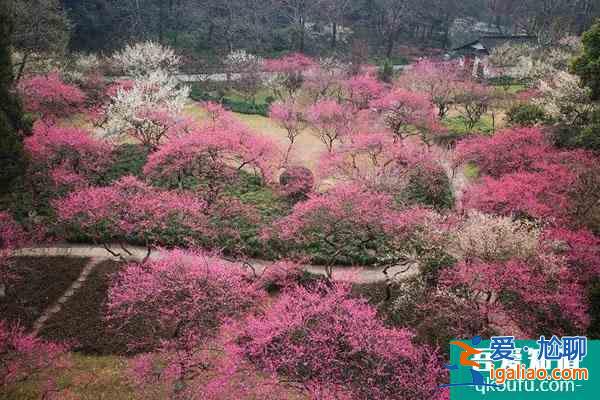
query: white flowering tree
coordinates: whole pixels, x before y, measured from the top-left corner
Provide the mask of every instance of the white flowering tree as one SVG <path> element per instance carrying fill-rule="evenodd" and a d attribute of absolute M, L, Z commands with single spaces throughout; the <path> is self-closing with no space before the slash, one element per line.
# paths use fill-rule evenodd
<path fill-rule="evenodd" d="M 144 77 L 139 77 L 127 85 L 121 85 L 111 97 L 104 114 L 105 118 L 102 125 L 104 133 L 107 137 L 122 139 L 126 137 L 131 137 L 150 149 L 156 149 L 163 139 L 171 134 L 176 130 L 184 129 L 185 120 L 180 116 L 189 94 L 189 87 L 180 85 L 176 79 L 160 69 Z"/>
<path fill-rule="evenodd" d="M 550 78 L 560 71 L 567 71 L 571 61 L 575 55 L 579 53 L 582 47 L 580 38 L 569 36 L 560 40 L 556 46 L 549 48 L 544 48 L 523 44 L 514 45 L 506 44 L 493 49 L 487 60 L 487 64 L 498 73 L 507 76 L 527 82 L 534 86 L 541 80 Z"/>
<path fill-rule="evenodd" d="M 257 94 L 263 84 L 262 73 L 263 59 L 252 54 L 243 49 L 230 52 L 223 61 L 229 78 L 233 74 L 235 74 L 234 87 L 246 101 L 250 101 L 254 102 Z"/>
<path fill-rule="evenodd" d="M 579 77 L 560 70 L 548 78 L 541 81 L 539 85 L 540 97 L 534 100 L 555 122 L 566 125 L 575 126 L 579 126 L 586 122 L 590 114 L 594 111 L 595 105 L 591 100 L 591 92 L 589 88 L 582 86 Z"/>
<path fill-rule="evenodd" d="M 113 55 L 112 60 L 114 65 L 128 75 L 133 77 L 146 76 L 153 72 L 159 71 L 163 71 L 169 74 L 174 74 L 181 63 L 181 58 L 175 53 L 173 49 L 151 41 L 128 45 L 123 49 Z"/>

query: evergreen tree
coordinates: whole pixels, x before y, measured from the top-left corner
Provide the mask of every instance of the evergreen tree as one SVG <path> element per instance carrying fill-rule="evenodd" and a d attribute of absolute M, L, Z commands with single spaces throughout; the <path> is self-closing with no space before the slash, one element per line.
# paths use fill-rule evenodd
<path fill-rule="evenodd" d="M 572 72 L 580 76 L 583 83 L 591 88 L 592 92 L 592 98 L 595 100 L 600 100 L 600 18 L 588 31 L 584 33 L 582 42 L 584 47 L 583 52 L 579 57 L 574 60 L 572 67 Z"/>
<path fill-rule="evenodd" d="M 11 59 L 10 40 L 13 27 L 13 23 L 9 2 L 3 0 L 0 4 L 0 192 L 7 191 L 12 181 L 22 172 L 24 165 L 23 148 L 19 131 L 23 129 L 22 112 L 20 102 L 12 90 L 14 76 Z"/>

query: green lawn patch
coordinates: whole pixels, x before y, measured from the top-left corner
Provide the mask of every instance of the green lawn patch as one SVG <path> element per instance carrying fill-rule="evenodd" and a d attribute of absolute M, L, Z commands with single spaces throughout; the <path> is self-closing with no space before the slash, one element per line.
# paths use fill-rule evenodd
<path fill-rule="evenodd" d="M 464 135 L 475 133 L 491 134 L 493 131 L 493 121 L 492 117 L 488 115 L 484 115 L 481 119 L 472 129 L 468 129 L 465 124 L 464 118 L 461 116 L 452 117 L 448 117 L 443 120 L 443 124 L 449 131 L 457 134 Z"/>

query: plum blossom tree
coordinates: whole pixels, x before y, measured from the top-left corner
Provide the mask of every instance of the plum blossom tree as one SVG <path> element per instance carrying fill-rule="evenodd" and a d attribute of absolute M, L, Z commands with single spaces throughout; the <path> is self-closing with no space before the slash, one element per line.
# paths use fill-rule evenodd
<path fill-rule="evenodd" d="M 265 60 L 265 70 L 273 74 L 270 80 L 270 85 L 279 99 L 283 100 L 288 97 L 293 98 L 304 82 L 305 78 L 305 72 L 316 65 L 315 61 L 304 55 L 297 53 L 293 53 L 277 59 L 273 59 Z"/>
<path fill-rule="evenodd" d="M 277 102 L 272 104 L 269 111 L 269 118 L 275 121 L 280 126 L 286 130 L 288 140 L 290 142 L 283 158 L 283 165 L 288 165 L 289 157 L 295 143 L 296 139 L 306 127 L 306 123 L 303 112 L 298 103 L 292 100 L 281 102 Z"/>
<path fill-rule="evenodd" d="M 244 129 L 239 130 L 225 122 L 225 128 L 217 127 L 213 129 L 202 129 L 181 137 L 172 139 L 160 147 L 155 153 L 151 154 L 143 171 L 149 178 L 162 185 L 172 188 L 182 188 L 187 185 L 185 181 L 194 178 L 194 183 L 203 188 L 202 194 L 210 205 L 217 199 L 226 185 L 237 179 L 242 171 L 254 172 L 266 181 L 270 181 L 275 170 L 278 153 L 276 145 L 272 141 L 252 133 Z"/>
<path fill-rule="evenodd" d="M 475 210 L 469 210 L 465 218 L 453 229 L 449 252 L 458 259 L 471 260 L 476 259 L 489 262 L 507 261 L 512 258 L 529 259 L 536 256 L 541 242 L 541 230 L 533 224 L 525 221 L 516 221 L 509 217 L 496 216 L 484 214 Z"/>
<path fill-rule="evenodd" d="M 293 166 L 284 170 L 284 172 L 280 175 L 279 182 L 282 188 L 283 194 L 288 198 L 294 200 L 305 200 L 307 195 L 314 190 L 315 182 L 314 176 L 311 170 L 305 167 L 299 166 Z"/>
<path fill-rule="evenodd" d="M 166 72 L 170 75 L 175 73 L 181 62 L 181 58 L 175 54 L 174 50 L 166 46 L 150 41 L 127 45 L 122 50 L 115 53 L 112 58 L 113 64 L 119 69 L 128 75 L 135 77 L 149 76 L 153 73 L 160 71 Z"/>
<path fill-rule="evenodd" d="M 327 273 L 331 277 L 333 262 L 382 262 L 392 260 L 400 262 L 414 261 L 413 244 L 419 240 L 420 229 L 429 223 L 432 214 L 424 209 L 416 208 L 399 211 L 394 210 L 392 197 L 385 194 L 371 192 L 356 184 L 337 185 L 324 194 L 311 194 L 307 201 L 296 204 L 291 214 L 282 218 L 274 224 L 272 232 L 266 232 L 294 245 L 301 245 L 308 255 L 324 262 L 328 266 Z"/>
<path fill-rule="evenodd" d="M 94 138 L 91 134 L 81 129 L 56 126 L 48 126 L 43 123 L 35 123 L 32 136 L 25 138 L 25 148 L 31 159 L 28 175 L 35 187 L 42 192 L 53 190 L 64 191 L 103 183 L 106 173 L 112 162 L 112 146 L 103 140 Z M 52 182 L 49 188 L 47 182 Z"/>
<path fill-rule="evenodd" d="M 437 108 L 438 115 L 439 119 L 443 119 L 446 115 L 456 95 L 462 79 L 458 66 L 453 62 L 436 62 L 429 59 L 423 59 L 412 66 L 412 68 L 403 73 L 397 81 L 396 85 L 415 92 L 426 93 Z"/>
<path fill-rule="evenodd" d="M 330 177 L 341 180 L 357 182 L 368 187 L 373 190 L 393 195 L 396 201 L 411 203 L 410 193 L 417 185 L 427 190 L 426 198 L 435 201 L 425 204 L 436 206 L 442 204 L 434 199 L 440 200 L 447 194 L 448 188 L 445 172 L 436 160 L 434 152 L 430 149 L 419 144 L 407 141 L 396 142 L 388 132 L 357 134 L 352 137 L 351 141 L 340 146 L 331 153 L 325 154 L 321 159 L 319 165 L 320 177 Z"/>
<path fill-rule="evenodd" d="M 499 178 L 483 177 L 479 183 L 468 188 L 463 197 L 463 206 L 467 208 L 474 208 L 486 213 L 508 216 L 531 218 L 546 221 L 563 222 L 568 221 L 571 205 L 569 191 L 577 177 L 567 168 L 560 165 L 546 166 L 542 172 L 516 172 L 504 175 Z"/>
<path fill-rule="evenodd" d="M 437 120 L 435 107 L 427 95 L 423 93 L 409 91 L 402 88 L 396 88 L 391 91 L 380 98 L 370 103 L 370 107 L 376 110 L 383 118 L 387 126 L 394 134 L 400 140 L 404 139 L 409 136 L 420 135 L 423 140 L 427 141 L 427 135 L 440 130 Z"/>
<path fill-rule="evenodd" d="M 114 243 L 120 244 L 123 251 L 128 253 L 123 243 L 130 242 L 144 244 L 149 252 L 156 246 L 191 245 L 198 244 L 202 238 L 209 236 L 208 219 L 206 212 L 206 203 L 191 193 L 171 192 L 150 187 L 130 176 L 121 179 L 109 187 L 92 187 L 73 192 L 63 199 L 56 200 L 54 204 L 60 223 L 66 235 L 75 234 L 84 235 L 94 242 L 104 245 L 107 250 L 116 255 L 124 256 L 127 254 L 117 254 L 110 249 L 110 245 Z"/>
<path fill-rule="evenodd" d="M 131 87 L 121 85 L 110 99 L 104 111 L 104 119 L 101 124 L 106 137 L 123 138 L 126 134 L 150 149 L 155 150 L 166 137 L 175 136 L 187 132 L 190 128 L 190 121 L 180 115 L 189 94 L 189 87 L 185 86 L 180 87 L 176 79 L 167 75 L 164 71 L 159 70 L 151 72 L 146 76 L 142 76 L 132 82 Z"/>
<path fill-rule="evenodd" d="M 491 320 L 501 318 L 500 313 L 507 315 L 518 324 L 519 328 L 527 335 L 546 334 L 572 334 L 584 331 L 589 323 L 588 307 L 583 288 L 574 274 L 564 265 L 547 256 L 527 261 L 514 259 L 503 262 L 488 262 L 477 260 L 459 262 L 456 267 L 444 271 L 442 279 L 443 284 L 451 288 L 462 289 L 462 293 L 483 313 L 488 315 Z"/>
<path fill-rule="evenodd" d="M 0 299 L 6 296 L 6 289 L 11 279 L 10 267 L 11 263 L 10 258 L 12 251 L 22 246 L 26 241 L 26 237 L 24 232 L 11 215 L 5 212 L 0 212 Z"/>
<path fill-rule="evenodd" d="M 550 145 L 540 128 L 517 128 L 499 131 L 494 136 L 475 136 L 459 142 L 456 148 L 455 163 L 459 165 L 468 162 L 474 163 L 482 173 L 495 177 L 508 173 L 518 171 L 534 171 L 533 166 L 537 163 L 554 158 L 558 152 Z"/>
<path fill-rule="evenodd" d="M 232 86 L 248 101 L 255 102 L 255 98 L 263 83 L 263 78 L 262 71 L 264 64 L 261 58 L 249 53 L 245 50 L 241 49 L 230 52 L 225 58 L 224 63 L 228 74 L 235 74 L 235 84 Z"/>
<path fill-rule="evenodd" d="M 591 89 L 581 85 L 580 77 L 561 71 L 539 82 L 539 96 L 534 100 L 534 104 L 541 106 L 547 114 L 557 123 L 568 125 L 581 126 L 588 120 L 590 115 L 597 107 L 591 100 Z"/>
<path fill-rule="evenodd" d="M 57 371 L 68 366 L 67 346 L 48 342 L 25 332 L 20 326 L 12 326 L 0 319 L 0 354 L 2 354 L 2 361 L 0 365 L 0 389 L 10 397 L 19 395 L 11 386 L 17 383 L 33 382 L 37 379 L 46 380 L 45 384 L 41 385 L 41 391 L 40 395 L 42 399 L 58 399 L 57 394 L 55 378 Z"/>
<path fill-rule="evenodd" d="M 322 284 L 310 289 L 300 287 L 282 294 L 274 305 L 259 316 L 252 317 L 241 327 L 237 341 L 241 355 L 266 372 L 298 384 L 305 388 L 311 398 L 320 399 L 404 399 L 443 398 L 444 394 L 436 387 L 442 379 L 443 373 L 438 354 L 430 348 L 414 346 L 411 341 L 413 335 L 410 331 L 388 328 L 376 317 L 376 311 L 362 299 L 351 298 L 348 286 L 334 284 L 332 288 Z"/>
<path fill-rule="evenodd" d="M 176 250 L 164 254 L 161 258 L 141 264 L 131 262 L 117 275 L 108 291 L 107 318 L 114 331 L 127 337 L 133 349 L 156 351 L 140 355 L 132 362 L 134 381 L 143 393 L 156 390 L 157 383 L 167 388 L 171 398 L 189 398 L 198 388 L 192 383 L 199 373 L 210 367 L 210 353 L 216 350 L 210 340 L 217 332 L 220 325 L 227 319 L 241 316 L 260 301 L 264 293 L 245 278 L 245 273 L 240 267 L 229 265 L 200 254 Z"/>
<path fill-rule="evenodd" d="M 60 119 L 72 116 L 77 113 L 83 111 L 86 98 L 83 92 L 78 88 L 63 82 L 60 76 L 57 72 L 53 72 L 46 75 L 37 75 L 28 77 L 20 81 L 18 88 L 20 94 L 23 100 L 26 111 L 37 115 L 43 120 L 51 124 Z"/>
<path fill-rule="evenodd" d="M 320 139 L 326 146 L 328 151 L 332 152 L 335 144 L 340 141 L 345 137 L 350 135 L 353 131 L 352 121 L 354 117 L 354 110 L 349 106 L 341 104 L 333 100 L 322 100 L 309 107 L 306 111 L 306 119 L 310 125 L 317 133 Z"/>
<path fill-rule="evenodd" d="M 313 102 L 329 98 L 340 98 L 340 82 L 343 78 L 345 72 L 344 67 L 339 61 L 334 58 L 322 58 L 315 65 L 307 70 L 304 75 L 304 81 L 302 87 L 302 93 L 308 97 Z"/>
<path fill-rule="evenodd" d="M 455 102 L 460 106 L 459 110 L 466 128 L 470 130 L 479 122 L 484 114 L 488 111 L 492 97 L 492 89 L 484 85 L 474 81 L 464 81 L 457 88 L 458 92 L 455 97 Z"/>
<path fill-rule="evenodd" d="M 352 105 L 357 109 L 367 109 L 370 103 L 383 94 L 385 88 L 383 84 L 375 77 L 367 73 L 353 76 L 342 82 L 345 92 L 345 96 Z"/>

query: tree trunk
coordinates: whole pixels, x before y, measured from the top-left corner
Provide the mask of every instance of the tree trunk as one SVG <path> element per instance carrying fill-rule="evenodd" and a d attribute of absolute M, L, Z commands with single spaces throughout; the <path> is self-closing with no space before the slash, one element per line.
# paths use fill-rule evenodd
<path fill-rule="evenodd" d="M 386 52 L 386 56 L 389 60 L 391 58 L 394 46 L 394 42 L 395 42 L 393 35 L 388 36 Z"/>
<path fill-rule="evenodd" d="M 26 63 L 29 56 L 29 54 L 28 52 L 24 52 L 23 57 L 21 61 L 17 75 L 15 79 L 15 83 L 18 83 L 23 75 Z"/>
<path fill-rule="evenodd" d="M 300 53 L 304 53 L 305 47 L 305 42 L 304 44 L 305 38 L 305 26 L 304 19 L 302 16 L 300 19 L 300 32 L 299 45 L 299 49 Z"/>
<path fill-rule="evenodd" d="M 331 48 L 334 49 L 336 48 L 337 42 L 337 24 L 334 20 L 332 23 L 332 29 L 331 44 Z"/>

